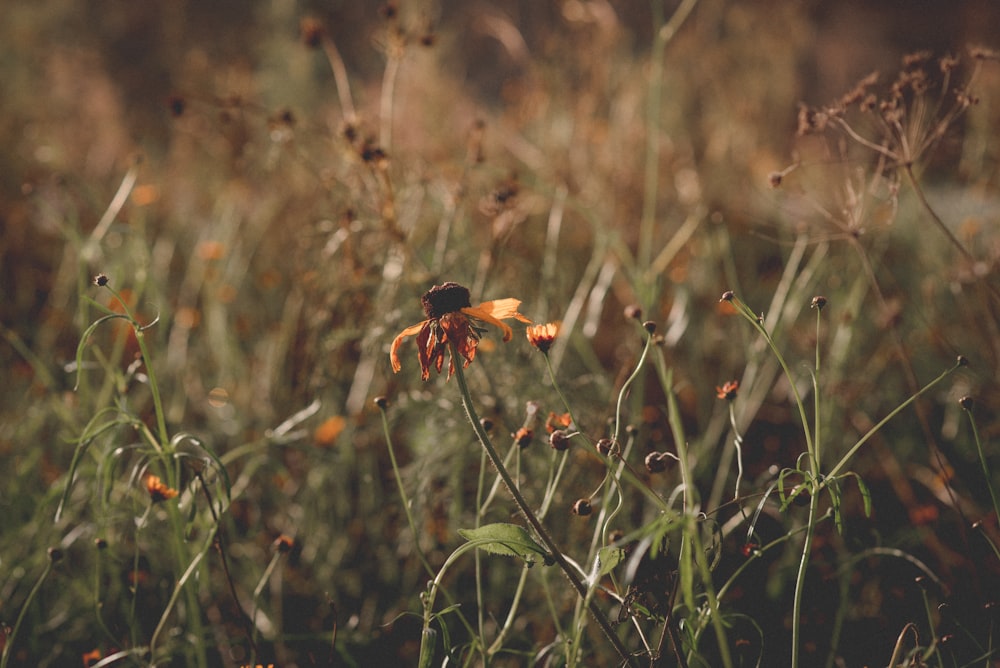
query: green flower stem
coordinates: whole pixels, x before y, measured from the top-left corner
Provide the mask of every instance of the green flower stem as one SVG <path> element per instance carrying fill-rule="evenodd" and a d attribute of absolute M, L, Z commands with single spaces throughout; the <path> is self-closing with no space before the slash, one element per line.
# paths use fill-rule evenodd
<path fill-rule="evenodd" d="M 2 655 L 0 655 L 0 668 L 7 668 L 8 662 L 16 639 L 27 612 L 33 600 L 37 595 L 52 569 L 53 565 L 53 558 L 46 559 L 46 566 L 25 599 L 13 628 L 6 638 L 6 642 L 3 649 Z"/>
<path fill-rule="evenodd" d="M 825 476 L 824 480 L 834 479 L 841 470 L 846 466 L 848 462 L 866 442 L 888 422 L 918 398 L 940 383 L 949 375 L 966 363 L 964 358 L 960 357 L 955 365 L 945 371 L 903 402 L 866 432 Z M 825 486 L 824 482 L 820 487 Z"/>
<path fill-rule="evenodd" d="M 734 500 L 737 504 L 741 513 L 744 513 L 742 505 L 740 502 L 740 490 L 743 473 L 743 469 L 742 448 L 743 438 L 738 429 L 735 416 L 734 406 L 732 401 L 728 401 L 730 423 L 734 433 L 734 445 L 737 455 L 737 476 L 734 493 Z"/>
<path fill-rule="evenodd" d="M 415 521 L 412 514 L 411 503 L 406 493 L 403 483 L 392 440 L 385 408 L 380 403 L 378 406 L 383 428 L 394 476 L 410 530 L 413 534 L 415 550 L 421 563 L 428 574 L 433 577 L 434 573 L 419 544 L 418 534 Z"/>
<path fill-rule="evenodd" d="M 730 301 L 735 308 L 759 331 L 774 354 L 782 369 L 791 389 L 795 403 L 799 413 L 810 461 L 810 469 L 815 477 L 819 478 L 819 463 L 817 458 L 816 447 L 802 400 L 799 394 L 795 380 L 784 358 L 773 339 L 768 332 L 763 323 L 763 319 L 755 314 L 741 299 L 734 297 Z"/>
<path fill-rule="evenodd" d="M 700 576 L 706 597 L 708 612 L 716 637 L 723 666 L 729 668 L 733 667 L 726 631 L 726 625 L 721 616 L 719 599 L 712 580 L 712 575 L 699 533 L 700 529 L 696 520 L 700 503 L 693 482 L 687 445 L 676 397 L 673 391 L 672 370 L 667 368 L 662 350 L 657 349 L 654 362 L 661 385 L 667 397 L 668 419 L 677 448 L 678 464 L 683 486 L 683 509 L 686 516 L 678 560 L 681 582 L 682 597 L 689 608 L 695 610 L 693 580 L 692 561 Z"/>
<path fill-rule="evenodd" d="M 493 445 L 475 410 L 462 366 L 462 359 L 453 342 L 449 342 L 451 356 L 454 366 L 464 408 L 480 442 L 521 512 L 549 551 L 552 558 L 560 568 L 581 597 L 587 598 L 588 589 L 575 571 L 549 533 L 541 523 L 518 489 Z M 588 606 L 593 616 L 626 665 L 636 666 L 634 659 L 618 637 L 608 619 L 595 600 L 589 599 Z"/>
<path fill-rule="evenodd" d="M 256 586 L 252 595 L 252 605 L 250 617 L 252 624 L 251 646 L 255 648 L 258 631 L 257 619 L 258 603 L 265 587 L 282 558 L 283 554 L 280 550 L 276 550 Z M 257 657 L 257 653 L 255 649 L 251 657 L 251 664 L 253 664 Z"/>
<path fill-rule="evenodd" d="M 793 599 L 791 654 L 791 668 L 799 668 L 799 655 L 801 628 L 801 607 L 806 573 L 812 550 L 816 520 L 818 512 L 819 496 L 814 479 L 811 488 L 809 510 L 802 550 L 797 573 Z"/>
<path fill-rule="evenodd" d="M 821 368 L 821 352 L 820 342 L 822 307 L 818 306 L 814 306 L 817 313 L 816 322 L 816 339 L 815 366 L 812 377 L 813 385 L 814 413 L 813 420 L 815 456 L 817 463 L 817 470 L 821 469 L 822 463 L 821 417 L 820 396 L 819 379 Z"/>
<path fill-rule="evenodd" d="M 1000 519 L 1000 504 L 993 484 L 991 471 L 986 460 L 982 443 L 971 408 L 966 410 L 972 430 L 987 488 L 989 490 L 995 514 L 998 519 Z"/>
<path fill-rule="evenodd" d="M 156 379 L 155 372 L 146 342 L 144 333 L 147 328 L 155 324 L 156 320 L 149 325 L 144 326 L 139 323 L 126 302 L 112 286 L 108 285 L 103 286 L 110 291 L 123 310 L 125 315 L 132 327 L 138 344 L 145 368 L 153 401 L 160 446 L 163 450 L 169 447 L 170 440 L 158 384 Z M 170 487 L 176 487 L 177 480 L 169 480 Z"/>

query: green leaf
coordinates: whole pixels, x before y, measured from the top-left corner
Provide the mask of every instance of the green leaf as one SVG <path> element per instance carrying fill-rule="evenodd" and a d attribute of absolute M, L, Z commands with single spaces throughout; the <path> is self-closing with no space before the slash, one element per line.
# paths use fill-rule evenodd
<path fill-rule="evenodd" d="M 517 525 L 505 523 L 494 523 L 474 529 L 460 529 L 459 533 L 470 542 L 477 543 L 477 547 L 491 554 L 519 557 L 531 562 L 537 554 L 544 557 L 548 554 L 544 548 L 537 543 L 523 527 Z"/>
<path fill-rule="evenodd" d="M 607 546 L 600 549 L 598 554 L 598 558 L 600 566 L 599 576 L 603 576 L 609 573 L 626 559 L 626 553 L 623 548 L 614 546 Z"/>

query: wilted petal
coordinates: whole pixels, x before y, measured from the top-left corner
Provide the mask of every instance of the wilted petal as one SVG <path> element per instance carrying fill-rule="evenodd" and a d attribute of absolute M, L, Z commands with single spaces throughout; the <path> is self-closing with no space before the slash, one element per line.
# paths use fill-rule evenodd
<path fill-rule="evenodd" d="M 390 359 L 393 371 L 398 372 L 401 368 L 401 364 L 398 355 L 398 349 L 404 339 L 416 335 L 430 322 L 426 320 L 425 321 L 406 328 L 396 336 L 391 345 L 390 352 Z"/>

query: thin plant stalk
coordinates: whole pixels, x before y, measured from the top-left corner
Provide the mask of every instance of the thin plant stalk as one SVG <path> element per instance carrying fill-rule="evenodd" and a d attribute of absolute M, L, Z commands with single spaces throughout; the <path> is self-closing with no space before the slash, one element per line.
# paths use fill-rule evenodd
<path fill-rule="evenodd" d="M 975 419 L 972 412 L 971 399 L 966 398 L 961 401 L 963 407 L 968 416 L 983 473 L 987 487 L 990 493 L 991 499 L 996 517 L 1000 519 L 1000 503 L 998 500 L 990 468 L 985 457 L 984 450 Z"/>
<path fill-rule="evenodd" d="M 818 512 L 819 496 L 818 491 L 815 487 L 815 480 L 811 484 L 809 509 L 801 555 L 797 572 L 793 598 L 791 656 L 791 668 L 799 668 L 799 653 L 801 641 L 801 611 L 806 572 L 811 554 Z"/>
<path fill-rule="evenodd" d="M 537 517 L 520 492 L 516 484 L 508 472 L 482 424 L 474 407 L 463 369 L 462 359 L 453 342 L 449 341 L 450 352 L 464 407 L 475 432 L 493 465 L 496 469 L 519 509 L 549 551 L 552 558 L 562 571 L 580 596 L 587 598 L 588 590 L 550 534 Z M 634 659 L 618 637 L 608 618 L 595 600 L 589 599 L 588 606 L 592 615 L 625 664 L 631 666 L 636 666 Z"/>
<path fill-rule="evenodd" d="M 964 357 L 959 356 L 955 365 L 946 370 L 900 404 L 877 423 L 862 436 L 826 475 L 826 479 L 834 479 L 863 445 L 888 422 L 901 412 L 905 408 L 914 402 L 921 396 L 936 386 L 952 373 L 967 364 Z"/>
<path fill-rule="evenodd" d="M 433 577 L 434 571 L 427 560 L 419 544 L 419 536 L 413 516 L 411 506 L 411 502 L 406 492 L 402 479 L 392 440 L 384 403 L 380 401 L 375 401 L 379 410 L 383 428 L 383 432 L 386 442 L 394 477 L 409 527 L 413 535 L 415 551 L 422 565 L 429 575 Z"/>
<path fill-rule="evenodd" d="M 23 604 L 16 620 L 13 628 L 6 637 L 6 641 L 0 658 L 0 668 L 7 668 L 12 650 L 28 609 L 44 583 L 51 571 L 54 563 L 53 552 L 50 551 L 49 557 L 46 561 L 45 568 L 29 592 Z"/>
<path fill-rule="evenodd" d="M 673 390 L 672 370 L 667 368 L 662 350 L 658 349 L 654 359 L 660 381 L 667 398 L 668 419 L 677 447 L 678 465 L 682 478 L 684 512 L 686 520 L 683 524 L 683 535 L 678 560 L 682 591 L 689 608 L 694 609 L 692 561 L 702 582 L 707 600 L 708 614 L 715 634 L 723 667 L 730 668 L 733 664 L 724 623 L 720 611 L 720 602 L 714 586 L 699 532 L 697 491 L 694 486 L 687 445 L 676 397 Z"/>

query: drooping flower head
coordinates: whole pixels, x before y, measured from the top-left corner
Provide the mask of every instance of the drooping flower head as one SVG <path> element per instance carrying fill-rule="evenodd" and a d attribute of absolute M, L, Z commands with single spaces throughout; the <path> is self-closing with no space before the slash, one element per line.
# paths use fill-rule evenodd
<path fill-rule="evenodd" d="M 468 288 L 453 282 L 447 282 L 441 285 L 432 287 L 421 299 L 426 317 L 424 321 L 406 328 L 395 337 L 390 347 L 390 360 L 394 373 L 402 369 L 397 349 L 406 338 L 416 335 L 422 379 L 427 380 L 433 367 L 439 374 L 442 369 L 446 350 L 452 342 L 463 359 L 463 369 L 473 361 L 481 335 L 485 330 L 481 323 L 488 323 L 501 329 L 504 343 L 511 339 L 513 330 L 501 320 L 513 318 L 525 323 L 532 322 L 517 311 L 521 301 L 511 298 L 488 301 L 472 307 Z M 450 359 L 448 377 L 455 372 L 455 359 Z"/>

